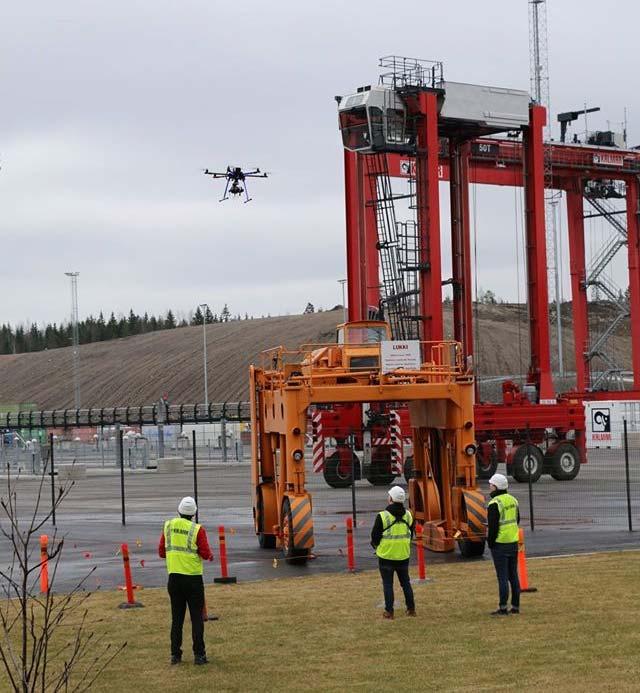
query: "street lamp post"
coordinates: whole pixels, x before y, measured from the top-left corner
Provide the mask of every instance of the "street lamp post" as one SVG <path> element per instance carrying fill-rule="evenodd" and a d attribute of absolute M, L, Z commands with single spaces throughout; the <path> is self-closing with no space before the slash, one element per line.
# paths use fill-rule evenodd
<path fill-rule="evenodd" d="M 347 323 L 347 310 L 345 294 L 345 285 L 348 279 L 341 279 L 336 281 L 341 284 L 342 290 L 342 295 L 343 315 L 343 322 Z"/>
<path fill-rule="evenodd" d="M 204 377 L 204 393 L 205 405 L 208 409 L 209 402 L 208 393 L 207 364 L 207 353 L 206 330 L 206 321 L 207 311 L 211 310 L 206 302 L 198 305 L 202 309 L 203 339 L 203 355 Z"/>
<path fill-rule="evenodd" d="M 70 277 L 71 281 L 71 296 L 72 300 L 71 315 L 72 339 L 73 373 L 74 397 L 74 403 L 76 410 L 80 408 L 81 404 L 79 374 L 79 340 L 78 317 L 78 306 L 77 279 L 80 272 L 65 272 L 66 276 Z"/>

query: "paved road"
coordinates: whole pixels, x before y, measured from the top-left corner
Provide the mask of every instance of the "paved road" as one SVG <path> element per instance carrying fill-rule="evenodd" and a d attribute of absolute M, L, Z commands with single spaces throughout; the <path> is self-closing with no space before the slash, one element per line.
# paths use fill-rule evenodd
<path fill-rule="evenodd" d="M 90 469 L 86 479 L 78 481 L 57 514 L 57 531 L 65 537 L 65 546 L 56 581 L 58 589 L 69 589 L 95 565 L 96 569 L 87 582 L 87 587 L 111 589 L 122 582 L 122 562 L 117 550 L 121 542 L 128 542 L 132 556 L 131 564 L 135 581 L 146 587 L 162 585 L 165 581 L 164 563 L 155 555 L 163 521 L 174 513 L 177 502 L 183 496 L 192 493 L 192 472 L 188 467 L 183 474 L 166 474 L 150 471 L 129 471 L 126 475 L 126 527 L 121 526 L 120 476 L 113 470 Z M 248 465 L 204 465 L 199 474 L 200 520 L 207 528 L 217 550 L 216 527 L 222 523 L 226 526 L 230 572 L 241 580 L 270 579 L 286 576 L 341 571 L 346 568 L 344 523 L 351 510 L 351 491 L 328 488 L 320 475 L 310 475 L 309 488 L 313 494 L 316 544 L 315 558 L 304 567 L 286 565 L 275 551 L 260 550 L 253 532 Z M 640 547 L 637 532 L 628 533 L 624 467 L 618 452 L 604 451 L 593 455 L 576 481 L 559 483 L 546 476 L 533 486 L 535 531 L 527 530 L 527 553 L 532 556 Z M 362 481 L 356 484 L 357 524 L 355 534 L 357 565 L 361 568 L 374 568 L 376 563 L 367 539 L 375 514 L 385 504 L 385 490 Z M 640 455 L 631 460 L 633 524 L 640 529 Z M 19 480 L 20 507 L 25 510 L 33 506 L 38 484 L 36 480 L 25 477 Z M 512 492 L 521 499 L 523 527 L 529 528 L 528 486 L 512 483 Z M 433 563 L 461 561 L 457 553 L 444 555 L 427 552 L 427 561 Z M 218 560 L 206 567 L 206 581 L 219 573 Z M 8 556 L 8 542 L 3 537 L 0 541 L 0 555 Z M 43 500 L 46 504 L 51 497 L 47 486 Z M 47 533 L 53 534 L 53 527 L 46 527 Z M 6 482 L 0 492 L 6 494 Z"/>

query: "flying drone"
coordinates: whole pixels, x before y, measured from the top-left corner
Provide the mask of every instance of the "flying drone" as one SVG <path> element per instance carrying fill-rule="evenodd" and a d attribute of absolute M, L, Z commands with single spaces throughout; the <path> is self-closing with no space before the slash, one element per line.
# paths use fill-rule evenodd
<path fill-rule="evenodd" d="M 209 175 L 215 178 L 226 178 L 226 183 L 223 197 L 219 200 L 220 202 L 229 199 L 229 195 L 234 196 L 238 196 L 244 193 L 245 197 L 244 203 L 248 203 L 251 199 L 248 195 L 246 180 L 248 178 L 267 178 L 269 174 L 261 172 L 259 168 L 248 171 L 243 171 L 241 167 L 231 166 L 227 166 L 226 172 L 216 172 L 205 169 L 204 171 L 205 175 Z"/>

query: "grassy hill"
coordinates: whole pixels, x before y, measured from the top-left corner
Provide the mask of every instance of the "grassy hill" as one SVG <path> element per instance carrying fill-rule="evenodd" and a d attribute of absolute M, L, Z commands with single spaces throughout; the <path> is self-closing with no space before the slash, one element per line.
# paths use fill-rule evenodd
<path fill-rule="evenodd" d="M 121 339 L 80 346 L 81 406 L 105 406 L 150 404 L 167 392 L 172 403 L 189 403 L 203 400 L 203 342 L 202 327 L 196 326 L 163 331 Z M 333 342 L 336 323 L 342 322 L 342 310 L 337 310 L 305 315 L 285 316 L 207 325 L 209 398 L 212 402 L 247 400 L 248 364 L 256 362 L 259 354 L 264 349 L 281 344 L 294 348 L 304 343 Z M 0 356 L 0 400 L 3 404 L 29 402 L 43 409 L 73 407 L 72 360 L 71 347 L 41 352 Z M 526 307 L 519 305 L 500 304 L 478 307 L 476 365 L 480 376 L 526 373 L 528 362 L 528 334 Z M 629 327 L 625 324 L 614 339 L 614 351 L 617 360 L 628 368 L 630 363 Z M 573 369 L 573 344 L 569 334 L 570 312 L 564 315 L 566 368 Z M 451 313 L 448 307 L 445 311 L 446 332 L 451 335 Z"/>

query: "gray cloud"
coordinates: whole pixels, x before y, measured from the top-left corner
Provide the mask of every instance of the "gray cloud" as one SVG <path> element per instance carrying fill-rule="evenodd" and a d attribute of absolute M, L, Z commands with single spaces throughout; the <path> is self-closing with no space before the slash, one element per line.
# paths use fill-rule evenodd
<path fill-rule="evenodd" d="M 4 249 L 0 288 L 5 299 L 0 320 L 66 320 L 70 293 L 64 270 L 80 270 L 80 312 L 191 309 L 197 302 L 229 303 L 235 313 L 299 312 L 308 300 L 327 307 L 341 301 L 337 279 L 344 275 L 344 213 L 341 151 L 332 96 L 377 80 L 377 56 L 390 53 L 442 59 L 449 79 L 528 89 L 527 2 L 517 1 L 388 4 L 376 1 L 306 3 L 294 2 L 114 1 L 107 4 L 74 1 L 15 3 L 5 10 L 0 33 L 0 84 L 3 106 L 0 116 L 0 232 Z M 551 95 L 554 111 L 578 107 L 586 101 L 604 107 L 590 122 L 591 127 L 607 127 L 606 119 L 621 120 L 624 106 L 628 106 L 632 142 L 640 105 L 635 83 L 635 29 L 640 11 L 626 3 L 609 3 L 612 14 L 624 10 L 625 21 L 606 31 L 597 20 L 602 6 L 594 1 L 549 2 Z M 478 283 L 505 297 L 516 298 L 514 190 L 477 190 Z M 225 167 L 227 163 L 258 165 L 274 173 L 269 180 L 254 182 L 252 204 L 216 203 L 222 188 L 200 174 L 203 167 Z M 443 249 L 447 249 L 446 215 L 443 211 Z"/>

